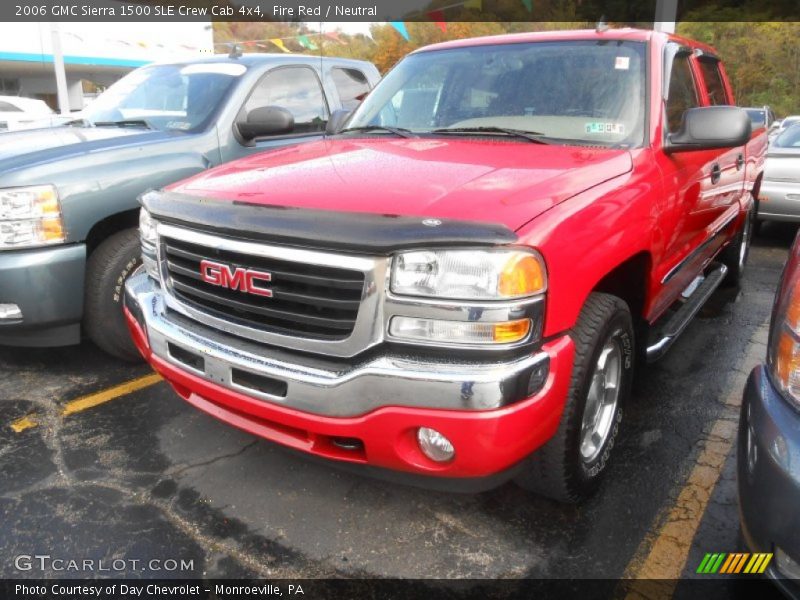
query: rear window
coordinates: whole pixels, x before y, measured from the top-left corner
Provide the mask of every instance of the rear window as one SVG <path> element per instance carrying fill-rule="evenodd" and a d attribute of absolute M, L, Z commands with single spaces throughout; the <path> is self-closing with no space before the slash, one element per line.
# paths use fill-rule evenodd
<path fill-rule="evenodd" d="M 747 109 L 747 113 L 750 118 L 753 129 L 761 128 L 766 126 L 766 120 L 767 118 L 764 110 L 754 109 Z"/>

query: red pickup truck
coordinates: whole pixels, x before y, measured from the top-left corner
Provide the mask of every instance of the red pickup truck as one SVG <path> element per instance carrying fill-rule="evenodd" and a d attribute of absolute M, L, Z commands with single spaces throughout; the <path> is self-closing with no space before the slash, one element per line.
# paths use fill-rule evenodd
<path fill-rule="evenodd" d="M 522 34 L 447 42 L 416 50 L 400 62 L 347 119 L 336 113 L 324 140 L 245 158 L 142 197 L 141 228 L 144 270 L 126 284 L 126 317 L 138 349 L 186 401 L 225 422 L 288 447 L 394 478 L 450 489 L 485 489 L 512 478 L 524 486 L 563 501 L 578 501 L 594 491 L 607 466 L 619 431 L 635 365 L 661 356 L 723 279 L 737 283 L 746 262 L 766 132 L 753 132 L 746 112 L 737 107 L 722 64 L 710 46 L 652 31 L 621 29 Z M 258 109 L 263 134 L 293 135 L 292 118 L 283 106 Z"/>

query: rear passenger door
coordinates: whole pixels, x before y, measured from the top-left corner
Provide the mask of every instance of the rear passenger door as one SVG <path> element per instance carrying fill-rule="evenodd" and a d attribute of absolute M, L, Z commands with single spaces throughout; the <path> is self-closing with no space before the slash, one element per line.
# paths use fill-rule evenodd
<path fill-rule="evenodd" d="M 710 188 L 712 202 L 710 209 L 714 211 L 721 226 L 738 215 L 748 165 L 746 163 L 746 147 L 740 147 L 715 151 L 718 155 L 716 160 L 712 165 L 712 169 L 719 169 L 718 183 Z M 707 102 L 710 106 L 733 105 L 732 91 L 728 89 L 721 62 L 714 56 L 704 53 L 699 53 L 697 61 L 702 77 Z M 757 165 L 749 165 L 749 170 L 755 173 Z M 756 157 L 762 153 L 753 151 L 752 157 Z"/>
<path fill-rule="evenodd" d="M 306 65 L 291 65 L 273 68 L 262 76 L 256 84 L 241 108 L 237 121 L 246 119 L 246 115 L 254 109 L 269 106 L 277 106 L 288 110 L 294 116 L 295 128 L 291 133 L 257 138 L 249 143 L 241 142 L 223 148 L 223 162 L 252 153 L 317 139 L 323 135 L 330 112 L 328 103 L 320 80 L 316 70 Z"/>

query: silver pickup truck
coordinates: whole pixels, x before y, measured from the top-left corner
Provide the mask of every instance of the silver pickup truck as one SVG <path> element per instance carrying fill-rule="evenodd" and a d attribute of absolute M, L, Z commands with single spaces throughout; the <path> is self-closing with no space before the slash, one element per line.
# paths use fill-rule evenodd
<path fill-rule="evenodd" d="M 126 278 L 141 265 L 138 234 L 139 195 L 149 189 L 157 189 L 224 162 L 258 152 L 322 137 L 329 117 L 336 110 L 354 108 L 379 79 L 379 73 L 372 63 L 345 59 L 289 55 L 234 54 L 195 61 L 142 67 L 123 78 L 94 101 L 79 120 L 58 128 L 0 134 L 0 346 L 61 346 L 79 343 L 83 332 L 104 350 L 120 358 L 139 360 L 121 315 L 121 290 Z"/>

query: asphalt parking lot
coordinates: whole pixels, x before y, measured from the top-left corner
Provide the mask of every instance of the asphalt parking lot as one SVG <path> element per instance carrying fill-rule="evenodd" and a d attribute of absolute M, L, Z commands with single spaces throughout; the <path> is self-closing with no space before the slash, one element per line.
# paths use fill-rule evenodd
<path fill-rule="evenodd" d="M 64 558 L 190 560 L 188 569 L 157 573 L 132 565 L 110 575 L 137 577 L 270 577 L 379 576 L 420 578 L 617 577 L 673 578 L 692 575 L 704 553 L 735 551 L 738 525 L 734 476 L 735 430 L 741 393 L 747 372 L 764 357 L 772 299 L 795 227 L 767 225 L 756 240 L 742 288 L 719 290 L 667 356 L 639 377 L 609 479 L 597 497 L 578 507 L 559 505 L 531 495 L 510 484 L 480 495 L 459 495 L 425 491 L 370 479 L 301 457 L 218 422 L 188 406 L 144 366 L 132 366 L 109 359 L 91 345 L 55 350 L 0 349 L 0 573 L 4 577 L 71 576 L 49 570 L 18 571 L 13 557 L 41 553 Z"/>

